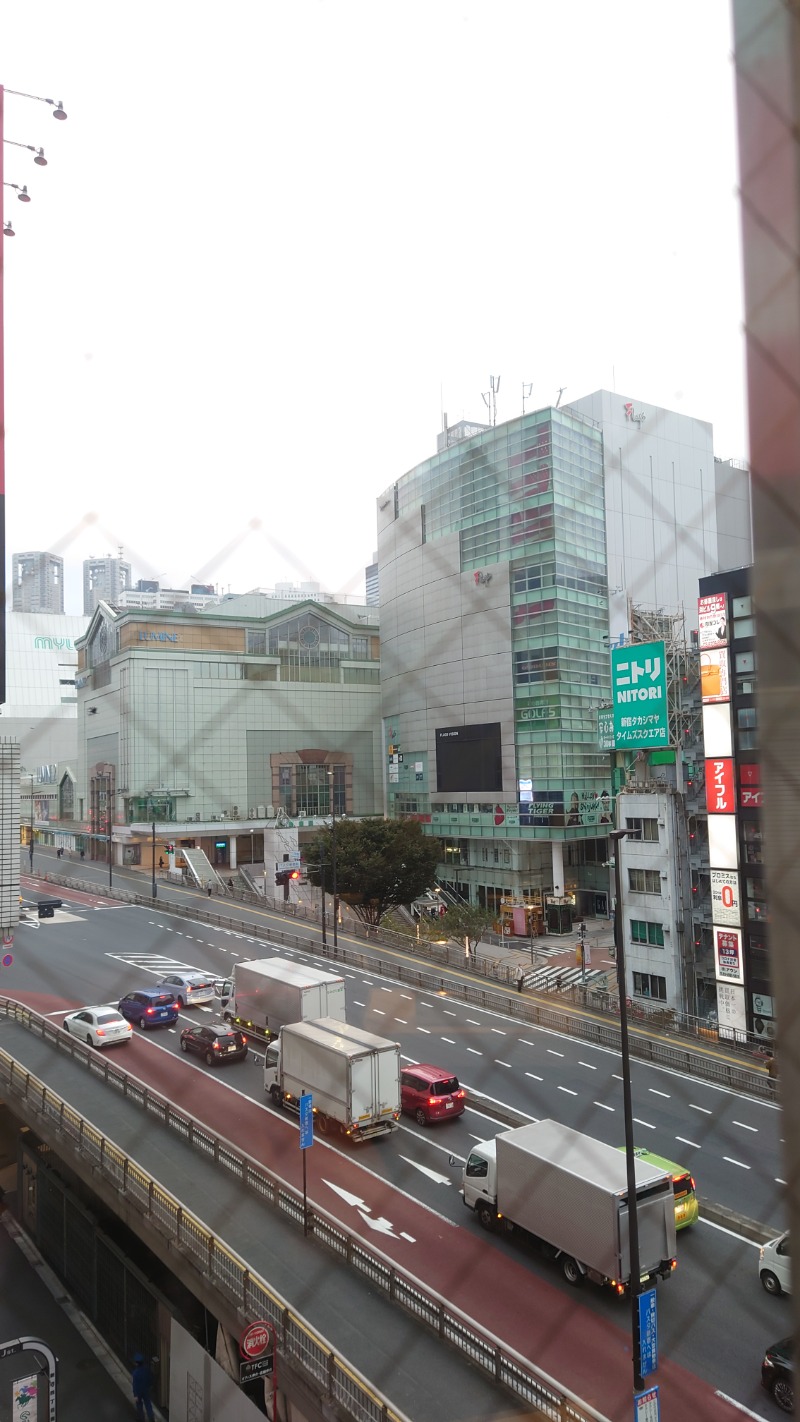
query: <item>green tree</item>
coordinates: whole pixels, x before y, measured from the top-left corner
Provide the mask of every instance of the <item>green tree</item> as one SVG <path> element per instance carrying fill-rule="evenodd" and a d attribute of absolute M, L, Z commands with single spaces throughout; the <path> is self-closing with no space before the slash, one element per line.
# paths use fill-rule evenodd
<path fill-rule="evenodd" d="M 470 954 L 474 952 L 484 933 L 491 928 L 496 918 L 492 911 L 481 906 L 463 903 L 453 905 L 449 905 L 440 923 L 448 937 L 461 942 L 468 940 Z"/>
<path fill-rule="evenodd" d="M 370 819 L 364 820 L 336 819 L 336 873 L 338 895 L 365 924 L 378 925 L 389 908 L 409 904 L 432 886 L 437 865 L 441 857 L 441 847 L 438 841 L 423 834 L 421 827 L 417 821 Z M 333 830 L 324 828 L 303 848 L 310 882 L 319 887 L 323 882 L 326 894 L 333 894 Z"/>

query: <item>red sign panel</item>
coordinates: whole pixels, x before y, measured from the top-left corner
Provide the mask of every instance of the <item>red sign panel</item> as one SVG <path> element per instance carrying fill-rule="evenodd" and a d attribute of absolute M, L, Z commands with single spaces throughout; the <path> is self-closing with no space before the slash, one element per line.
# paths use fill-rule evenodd
<path fill-rule="evenodd" d="M 270 1329 L 268 1325 L 260 1320 L 250 1324 L 240 1337 L 239 1344 L 242 1354 L 249 1359 L 255 1359 L 260 1357 L 270 1348 Z"/>
<path fill-rule="evenodd" d="M 762 804 L 762 791 L 760 785 L 760 765 L 756 763 L 739 764 L 739 795 L 740 805 L 744 808 L 760 808 Z"/>
<path fill-rule="evenodd" d="M 736 808 L 733 762 L 731 758 L 718 758 L 705 760 L 706 799 L 708 812 L 717 814 L 734 813 Z"/>

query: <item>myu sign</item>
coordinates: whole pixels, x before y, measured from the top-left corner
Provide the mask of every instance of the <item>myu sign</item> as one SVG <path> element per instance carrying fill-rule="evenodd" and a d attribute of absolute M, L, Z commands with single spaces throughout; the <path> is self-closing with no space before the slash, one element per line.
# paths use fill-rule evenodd
<path fill-rule="evenodd" d="M 630 644 L 612 649 L 611 661 L 614 737 L 616 749 L 644 749 L 665 748 L 669 746 L 665 643 L 661 641 L 643 644 Z"/>

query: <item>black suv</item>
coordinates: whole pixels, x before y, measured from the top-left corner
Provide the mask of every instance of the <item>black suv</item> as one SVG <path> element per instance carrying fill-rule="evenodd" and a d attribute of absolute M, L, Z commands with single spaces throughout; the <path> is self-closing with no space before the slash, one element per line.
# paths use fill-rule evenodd
<path fill-rule="evenodd" d="M 246 1036 L 240 1031 L 223 1025 L 191 1026 L 182 1030 L 180 1038 L 181 1049 L 185 1052 L 194 1051 L 203 1056 L 208 1066 L 218 1065 L 224 1061 L 234 1061 L 246 1058 L 248 1051 Z"/>
<path fill-rule="evenodd" d="M 762 1386 L 771 1394 L 778 1407 L 788 1413 L 794 1413 L 793 1346 L 793 1341 L 790 1336 L 767 1348 L 762 1362 L 761 1375 Z"/>

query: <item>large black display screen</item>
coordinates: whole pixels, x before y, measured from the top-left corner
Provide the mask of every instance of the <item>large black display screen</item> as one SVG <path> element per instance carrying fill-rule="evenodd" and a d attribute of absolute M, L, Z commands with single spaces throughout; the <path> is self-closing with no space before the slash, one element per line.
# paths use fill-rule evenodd
<path fill-rule="evenodd" d="M 456 792 L 488 792 L 499 793 L 502 789 L 501 723 L 490 723 L 436 729 L 436 753 L 437 791 L 441 793 Z"/>

